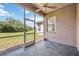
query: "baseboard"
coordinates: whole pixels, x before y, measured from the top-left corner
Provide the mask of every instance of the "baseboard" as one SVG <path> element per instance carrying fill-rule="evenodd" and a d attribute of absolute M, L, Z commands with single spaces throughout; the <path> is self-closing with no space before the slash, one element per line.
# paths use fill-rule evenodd
<path fill-rule="evenodd" d="M 44 40 L 57 43 L 63 45 L 64 45 L 75 48 L 77 49 L 77 47 L 75 46 L 73 46 L 62 43 L 50 40 L 46 38 Z M 79 52 L 79 49 L 78 50 Z"/>

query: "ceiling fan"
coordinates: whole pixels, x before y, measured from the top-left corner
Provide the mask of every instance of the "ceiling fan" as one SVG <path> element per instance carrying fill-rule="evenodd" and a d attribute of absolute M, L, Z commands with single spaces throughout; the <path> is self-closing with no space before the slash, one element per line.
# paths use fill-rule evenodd
<path fill-rule="evenodd" d="M 48 6 L 49 3 L 44 3 L 43 5 L 43 9 L 44 7 L 46 11 L 48 9 L 46 8 L 55 9 L 58 7 L 54 6 Z M 38 9 L 38 10 L 35 11 L 37 12 L 42 11 L 40 10 L 42 9 Z"/>

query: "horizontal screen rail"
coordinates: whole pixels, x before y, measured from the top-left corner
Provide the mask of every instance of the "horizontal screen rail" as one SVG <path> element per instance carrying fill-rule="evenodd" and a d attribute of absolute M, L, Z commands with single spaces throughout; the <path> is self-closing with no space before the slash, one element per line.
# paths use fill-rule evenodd
<path fill-rule="evenodd" d="M 26 19 L 24 20 L 26 20 L 34 22 L 34 20 L 24 18 Z"/>

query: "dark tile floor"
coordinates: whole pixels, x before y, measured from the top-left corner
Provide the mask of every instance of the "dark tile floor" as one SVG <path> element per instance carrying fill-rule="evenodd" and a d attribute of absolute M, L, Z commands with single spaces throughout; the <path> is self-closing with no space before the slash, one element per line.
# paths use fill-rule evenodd
<path fill-rule="evenodd" d="M 64 45 L 53 42 L 47 41 L 41 41 L 39 42 L 38 42 L 35 44 L 26 48 L 20 48 L 16 50 L 3 55 L 4 56 L 74 56 L 74 55 L 78 56 L 79 54 L 76 48 L 74 47 Z"/>

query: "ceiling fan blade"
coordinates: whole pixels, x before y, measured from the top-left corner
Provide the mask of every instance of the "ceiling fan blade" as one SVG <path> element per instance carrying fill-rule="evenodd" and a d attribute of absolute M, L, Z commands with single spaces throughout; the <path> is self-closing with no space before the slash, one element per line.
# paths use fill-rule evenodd
<path fill-rule="evenodd" d="M 46 6 L 44 7 L 51 8 L 58 8 L 55 6 Z"/>
<path fill-rule="evenodd" d="M 38 9 L 38 10 L 35 11 L 37 12 L 42 11 L 40 10 L 42 9 Z"/>
<path fill-rule="evenodd" d="M 46 3 L 43 5 L 43 9 L 44 7 L 49 8 L 58 8 L 55 6 L 46 6 L 50 3 Z M 36 12 L 40 12 L 41 10 L 42 9 L 37 9 Z"/>

